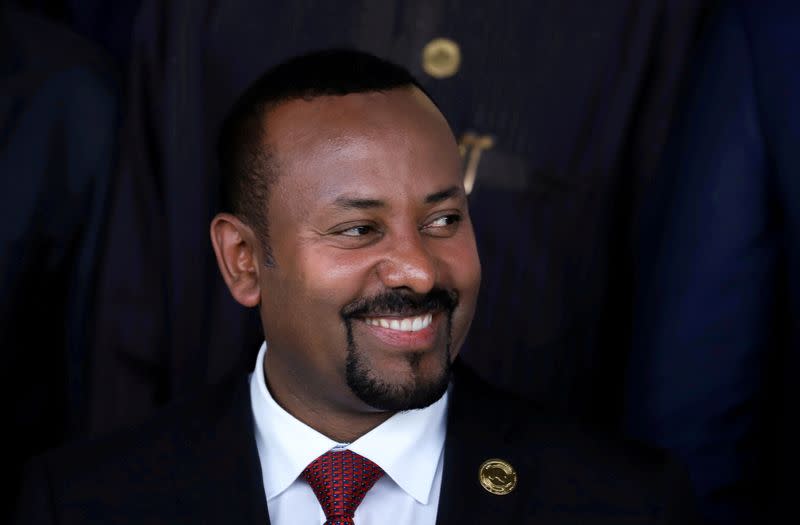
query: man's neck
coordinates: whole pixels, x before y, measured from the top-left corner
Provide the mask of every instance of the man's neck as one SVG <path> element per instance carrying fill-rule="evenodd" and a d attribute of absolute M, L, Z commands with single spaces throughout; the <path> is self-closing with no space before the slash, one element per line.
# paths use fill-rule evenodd
<path fill-rule="evenodd" d="M 296 381 L 283 381 L 276 378 L 292 378 L 288 372 L 282 372 L 278 363 L 270 362 L 271 373 L 267 373 L 267 359 L 265 359 L 263 372 L 268 390 L 275 401 L 292 416 L 322 434 L 339 443 L 350 443 L 372 430 L 391 417 L 395 413 L 390 411 L 360 410 L 355 408 L 347 407 L 345 403 L 337 404 L 328 400 L 318 400 L 308 395 L 308 389 L 293 388 L 292 385 L 303 384 Z"/>

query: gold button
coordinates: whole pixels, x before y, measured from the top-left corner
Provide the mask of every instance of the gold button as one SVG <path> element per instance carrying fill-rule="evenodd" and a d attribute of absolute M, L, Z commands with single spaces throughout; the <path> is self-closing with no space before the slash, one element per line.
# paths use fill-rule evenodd
<path fill-rule="evenodd" d="M 494 458 L 485 461 L 479 468 L 479 480 L 482 487 L 489 492 L 496 495 L 505 495 L 513 491 L 517 484 L 517 474 L 511 464 L 501 459 Z"/>
<path fill-rule="evenodd" d="M 461 53 L 458 44 L 451 40 L 446 38 L 437 38 L 428 43 L 423 50 L 422 54 L 423 70 L 434 78 L 447 78 L 456 74 L 459 68 L 461 60 Z"/>

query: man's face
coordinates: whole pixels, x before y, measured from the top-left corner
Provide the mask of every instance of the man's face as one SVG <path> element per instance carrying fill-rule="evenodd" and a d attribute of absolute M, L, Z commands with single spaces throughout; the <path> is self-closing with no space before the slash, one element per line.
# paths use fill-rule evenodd
<path fill-rule="evenodd" d="M 462 182 L 461 163 L 455 141 L 443 116 L 419 90 L 409 89 L 292 101 L 270 110 L 266 141 L 270 145 L 279 175 L 271 188 L 267 216 L 274 266 L 259 269 L 262 319 L 268 343 L 267 379 L 300 396 L 320 399 L 341 409 L 365 411 L 419 408 L 437 400 L 447 387 L 450 366 L 465 338 L 473 316 L 480 278 L 480 266 Z"/>

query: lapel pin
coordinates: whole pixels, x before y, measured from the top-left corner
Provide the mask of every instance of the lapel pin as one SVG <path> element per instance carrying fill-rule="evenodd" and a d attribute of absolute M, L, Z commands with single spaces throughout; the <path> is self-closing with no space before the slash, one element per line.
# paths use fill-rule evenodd
<path fill-rule="evenodd" d="M 479 469 L 479 481 L 482 487 L 492 494 L 499 495 L 505 495 L 513 491 L 517 484 L 517 473 L 510 463 L 501 459 L 494 458 L 489 459 L 482 463 Z"/>

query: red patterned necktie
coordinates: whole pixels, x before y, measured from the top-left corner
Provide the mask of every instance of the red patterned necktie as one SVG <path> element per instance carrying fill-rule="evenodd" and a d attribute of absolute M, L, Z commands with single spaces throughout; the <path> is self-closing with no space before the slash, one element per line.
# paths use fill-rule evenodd
<path fill-rule="evenodd" d="M 354 525 L 353 517 L 355 510 L 361 502 L 368 491 L 384 473 L 382 469 L 370 460 L 347 449 L 327 452 L 311 462 L 303 472 L 303 476 L 312 488 L 324 511 L 326 520 L 324 525 Z"/>

